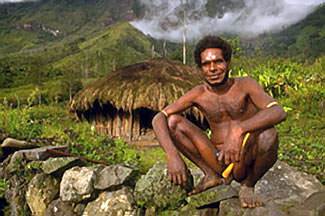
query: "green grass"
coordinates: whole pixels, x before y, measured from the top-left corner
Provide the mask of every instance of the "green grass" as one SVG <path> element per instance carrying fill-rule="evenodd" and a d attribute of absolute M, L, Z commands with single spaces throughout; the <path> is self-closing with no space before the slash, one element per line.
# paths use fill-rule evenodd
<path fill-rule="evenodd" d="M 140 157 L 139 162 L 141 168 L 140 170 L 144 172 L 145 171 L 149 170 L 156 162 L 161 161 L 165 161 L 166 159 L 165 154 L 161 147 L 156 146 L 158 147 L 153 147 L 147 148 L 137 149 L 138 152 Z"/>
<path fill-rule="evenodd" d="M 325 92 L 321 84 L 308 87 L 310 89 L 303 94 L 296 94 L 289 98 L 283 98 L 281 101 L 283 105 L 292 108 L 288 113 L 288 119 L 278 126 L 280 137 L 280 148 L 279 155 L 281 159 L 296 167 L 300 170 L 304 171 L 317 176 L 318 179 L 323 183 L 325 183 L 325 160 L 324 162 L 325 154 L 325 123 L 324 105 Z"/>
<path fill-rule="evenodd" d="M 323 135 L 325 131 L 324 119 L 325 99 L 325 92 L 323 85 L 325 78 L 325 57 L 321 57 L 313 64 L 304 64 L 285 59 L 273 59 L 269 60 L 252 59 L 244 64 L 246 60 L 241 58 L 234 66 L 238 75 L 248 74 L 256 79 L 277 98 L 288 112 L 288 119 L 277 126 L 280 136 L 279 158 L 305 172 L 315 175 L 321 182 L 325 184 L 325 176 L 324 172 L 325 164 L 325 139 Z M 36 106 L 37 102 L 29 102 L 37 100 L 35 86 L 29 85 L 0 90 L 0 127 L 15 138 L 28 139 L 39 137 L 44 138 L 53 138 L 59 143 L 70 145 L 72 153 L 98 160 L 104 160 L 110 163 L 125 162 L 139 168 L 142 173 L 153 165 L 157 160 L 164 160 L 165 156 L 161 148 L 144 149 L 138 150 L 129 146 L 122 140 L 111 140 L 96 133 L 87 122 L 77 122 L 68 112 L 65 104 L 56 102 L 53 98 L 63 90 L 59 80 L 45 82 L 40 91 L 47 101 L 40 106 Z M 17 97 L 21 103 L 18 109 L 13 109 L 9 107 L 10 102 L 17 104 Z M 82 48 L 92 47 L 93 42 L 87 41 Z M 83 83 L 87 83 L 91 80 L 83 80 Z M 128 28 L 122 24 L 121 28 Z M 243 65 L 240 69 L 237 65 Z"/>
<path fill-rule="evenodd" d="M 144 60 L 150 57 L 151 48 L 151 44 L 148 38 L 146 37 L 140 32 L 127 23 L 119 23 L 109 28 L 105 31 L 83 42 L 78 45 L 80 51 L 74 54 L 65 57 L 53 64 L 53 68 L 70 68 L 73 70 L 88 70 L 93 74 L 102 75 L 117 68 Z"/>
<path fill-rule="evenodd" d="M 11 109 L 2 105 L 0 111 L 0 127 L 6 131 L 12 137 L 20 139 L 45 138 L 49 138 L 54 139 L 57 144 L 69 144 L 71 153 L 95 160 L 102 160 L 108 163 L 122 163 L 130 165 L 137 168 L 141 173 L 145 173 L 152 165 L 158 161 L 165 161 L 165 155 L 162 149 L 159 147 L 139 149 L 128 145 L 122 140 L 111 140 L 106 137 L 96 133 L 88 123 L 76 121 L 68 112 L 66 107 L 59 104 L 55 105 L 47 105 L 28 107 L 17 109 Z M 323 159 L 325 156 L 325 139 L 323 135 L 325 131 L 324 118 L 320 111 L 308 112 L 301 109 L 297 108 L 289 112 L 288 119 L 277 127 L 280 135 L 280 141 L 279 158 L 298 168 L 300 170 L 314 175 L 323 183 L 325 183 L 325 177 L 324 173 L 325 163 Z M 282 104 L 292 107 L 293 101 L 282 100 Z"/>
<path fill-rule="evenodd" d="M 4 198 L 4 194 L 6 189 L 7 189 L 7 181 L 4 179 L 0 179 L 0 199 Z"/>

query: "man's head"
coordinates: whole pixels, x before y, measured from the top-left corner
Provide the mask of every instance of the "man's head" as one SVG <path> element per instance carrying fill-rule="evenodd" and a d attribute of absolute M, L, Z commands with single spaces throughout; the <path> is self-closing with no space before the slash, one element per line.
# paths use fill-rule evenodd
<path fill-rule="evenodd" d="M 195 62 L 200 69 L 202 65 L 201 62 L 201 54 L 205 49 L 210 48 L 218 48 L 222 50 L 222 54 L 225 60 L 229 63 L 231 59 L 232 53 L 232 49 L 229 43 L 222 39 L 222 38 L 215 36 L 206 36 L 200 40 L 197 44 L 195 48 L 194 53 Z"/>
<path fill-rule="evenodd" d="M 215 86 L 219 86 L 227 82 L 229 74 L 229 65 L 231 57 L 232 51 L 231 46 L 227 42 L 222 39 L 218 37 L 212 36 L 207 36 L 200 40 L 196 47 L 194 54 L 196 63 L 200 68 L 203 74 L 204 78 L 209 85 Z"/>

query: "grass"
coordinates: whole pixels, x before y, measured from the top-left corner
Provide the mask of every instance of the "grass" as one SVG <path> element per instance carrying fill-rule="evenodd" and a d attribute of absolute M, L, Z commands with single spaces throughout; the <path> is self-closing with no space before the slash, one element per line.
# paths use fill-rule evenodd
<path fill-rule="evenodd" d="M 260 63 L 265 65 L 247 65 L 238 71 L 244 74 L 251 68 L 252 75 L 269 89 L 277 98 L 288 112 L 288 117 L 286 121 L 277 126 L 280 138 L 279 158 L 302 171 L 315 175 L 321 182 L 325 184 L 325 176 L 324 172 L 325 164 L 325 139 L 323 135 L 325 131 L 324 119 L 325 99 L 325 91 L 322 86 L 325 79 L 325 58 L 321 57 L 314 64 L 306 65 L 279 59 Z M 126 163 L 139 168 L 142 173 L 148 170 L 155 162 L 164 160 L 164 153 L 160 148 L 144 149 L 139 150 L 129 146 L 122 140 L 111 140 L 104 136 L 97 134 L 88 123 L 77 121 L 72 115 L 68 113 L 66 105 L 62 103 L 53 103 L 53 100 L 39 106 L 29 102 L 28 98 L 35 99 L 32 84 L 15 88 L 0 90 L 0 128 L 15 138 L 26 139 L 39 138 L 54 138 L 58 144 L 69 144 L 71 153 L 97 160 L 104 160 L 110 163 Z M 57 80 L 45 83 L 43 91 L 53 94 L 58 90 L 62 90 Z M 9 98 L 27 98 L 23 100 L 18 108 L 14 109 L 10 107 L 8 102 Z M 265 69 L 266 73 L 260 76 Z M 84 83 L 90 81 L 85 79 Z M 48 94 L 43 94 L 50 98 Z"/>
<path fill-rule="evenodd" d="M 0 179 L 0 199 L 4 198 L 4 194 L 6 189 L 7 189 L 7 181 L 4 179 Z"/>
<path fill-rule="evenodd" d="M 54 105 L 45 105 L 15 109 L 7 108 L 2 105 L 0 111 L 0 127 L 6 131 L 12 137 L 20 139 L 45 138 L 54 139 L 58 145 L 69 144 L 71 154 L 83 156 L 95 160 L 103 160 L 110 164 L 119 163 L 130 165 L 137 168 L 141 173 L 145 173 L 152 165 L 158 161 L 165 161 L 165 155 L 163 151 L 160 147 L 148 148 L 140 149 L 130 146 L 121 139 L 111 140 L 104 136 L 97 134 L 88 123 L 78 121 L 66 111 L 66 107 L 60 104 Z M 325 139 L 323 135 L 325 131 L 325 126 L 320 111 L 318 114 L 302 111 L 295 109 L 295 111 L 289 111 L 288 119 L 277 127 L 280 135 L 280 141 L 279 158 L 296 167 L 300 170 L 314 175 L 323 183 L 325 183 L 325 177 L 324 173 L 325 163 L 323 159 L 325 156 Z M 287 103 L 283 100 L 283 104 Z"/>
<path fill-rule="evenodd" d="M 281 103 L 291 108 L 292 110 L 288 112 L 288 116 L 287 120 L 279 125 L 278 128 L 280 136 L 280 145 L 279 158 L 296 167 L 300 170 L 317 176 L 317 177 L 324 185 L 325 181 L 325 160 L 324 162 L 325 154 L 325 139 L 324 135 L 325 131 L 325 123 L 324 121 L 325 117 L 323 112 L 324 108 L 324 95 L 325 91 L 319 85 L 319 91 L 314 85 L 312 92 L 312 94 L 308 95 L 294 97 L 289 99 L 285 97 Z M 315 97 L 314 100 L 310 98 Z M 317 98 L 323 98 L 323 99 L 315 99 Z"/>

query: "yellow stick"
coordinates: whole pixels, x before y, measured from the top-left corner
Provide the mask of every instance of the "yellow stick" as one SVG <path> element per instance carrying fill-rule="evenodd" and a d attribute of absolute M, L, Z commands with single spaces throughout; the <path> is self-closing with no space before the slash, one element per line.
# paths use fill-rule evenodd
<path fill-rule="evenodd" d="M 232 164 L 229 164 L 227 168 L 223 171 L 222 176 L 225 178 L 227 178 L 230 174 L 231 173 L 234 166 L 234 163 L 230 163 Z M 243 142 L 241 148 L 244 148 L 248 139 L 250 135 L 250 133 L 246 133 L 245 138 L 244 136 Z"/>

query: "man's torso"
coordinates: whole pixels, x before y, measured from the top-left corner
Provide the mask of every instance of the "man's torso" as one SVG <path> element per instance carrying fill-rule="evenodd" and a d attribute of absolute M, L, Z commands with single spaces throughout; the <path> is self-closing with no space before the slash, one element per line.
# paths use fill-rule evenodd
<path fill-rule="evenodd" d="M 221 144 L 224 140 L 227 135 L 230 121 L 242 121 L 249 118 L 255 114 L 258 110 L 251 100 L 248 94 L 243 87 L 245 83 L 245 78 L 237 78 L 230 80 L 232 84 L 229 89 L 222 94 L 218 94 L 209 89 L 208 85 L 202 85 L 203 90 L 201 91 L 203 92 L 197 99 L 196 97 L 195 106 L 197 107 L 202 111 L 208 122 L 212 132 L 212 136 L 211 139 L 214 144 Z"/>

